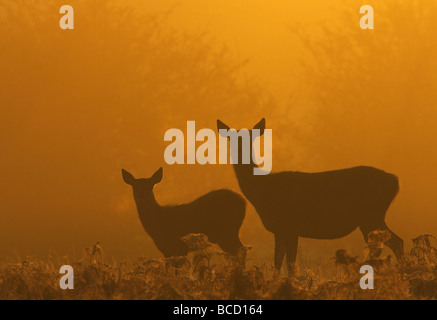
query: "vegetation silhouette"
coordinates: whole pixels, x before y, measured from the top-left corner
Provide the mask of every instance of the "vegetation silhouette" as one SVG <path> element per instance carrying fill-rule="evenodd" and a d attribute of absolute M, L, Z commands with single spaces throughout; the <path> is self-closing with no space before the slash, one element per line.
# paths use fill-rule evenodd
<path fill-rule="evenodd" d="M 205 234 L 210 242 L 216 243 L 226 252 L 236 255 L 243 246 L 239 238 L 239 231 L 245 216 L 246 203 L 243 197 L 229 190 L 223 189 L 210 192 L 189 203 L 171 206 L 160 206 L 156 200 L 153 190 L 154 186 L 162 180 L 163 172 L 162 166 L 149 178 L 135 179 L 133 175 L 122 168 L 123 181 L 132 186 L 134 197 L 141 222 L 145 230 L 153 239 L 158 249 L 167 257 L 188 255 L 188 248 L 185 242 L 180 239 L 187 235 L 201 233 Z"/>
<path fill-rule="evenodd" d="M 390 247 L 399 259 L 403 254 L 403 241 L 387 227 L 385 220 L 386 212 L 399 190 L 398 178 L 394 175 L 372 167 L 362 166 L 339 170 L 313 173 L 297 172 L 291 171 L 275 173 L 268 175 L 253 175 L 253 169 L 258 165 L 251 160 L 249 164 L 243 164 L 240 158 L 233 166 L 241 190 L 248 201 L 252 203 L 259 215 L 266 229 L 275 234 L 275 247 L 274 262 L 276 269 L 280 270 L 285 256 L 289 274 L 294 273 L 298 244 L 298 237 L 318 239 L 334 239 L 346 236 L 359 227 L 367 243 L 369 233 L 375 230 L 388 230 L 392 236 L 384 243 Z M 264 118 L 252 128 L 258 129 L 263 136 L 265 125 Z M 217 119 L 217 130 L 230 130 L 229 126 Z M 238 158 L 242 156 L 242 143 L 238 143 Z M 252 152 L 252 138 L 250 147 Z"/>

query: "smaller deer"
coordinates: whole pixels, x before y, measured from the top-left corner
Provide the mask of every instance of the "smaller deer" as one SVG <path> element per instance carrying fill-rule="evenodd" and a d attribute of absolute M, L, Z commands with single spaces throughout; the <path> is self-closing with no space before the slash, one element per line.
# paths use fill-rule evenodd
<path fill-rule="evenodd" d="M 154 186 L 162 180 L 163 172 L 162 166 L 149 178 L 137 179 L 130 173 L 122 168 L 123 181 L 133 187 L 133 193 L 140 219 L 144 229 L 152 238 L 155 244 L 165 257 L 188 255 L 188 247 L 180 238 L 192 233 L 204 233 L 210 242 L 216 243 L 226 252 L 236 255 L 243 246 L 239 238 L 239 230 L 245 217 L 246 205 L 244 198 L 236 193 L 226 189 L 216 190 L 208 193 L 189 203 L 171 206 L 162 206 L 156 201 L 153 190 Z"/>

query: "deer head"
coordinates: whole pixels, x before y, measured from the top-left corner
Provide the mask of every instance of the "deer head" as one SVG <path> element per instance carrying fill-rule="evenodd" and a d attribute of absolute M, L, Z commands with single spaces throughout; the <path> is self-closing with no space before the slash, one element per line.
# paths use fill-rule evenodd
<path fill-rule="evenodd" d="M 263 118 L 250 130 L 246 129 L 234 130 L 221 121 L 217 119 L 217 128 L 221 137 L 226 137 L 230 140 L 231 150 L 231 163 L 238 165 L 246 165 L 250 164 L 252 166 L 246 166 L 249 168 L 254 167 L 254 175 L 264 175 L 270 173 L 271 169 L 271 133 L 269 131 L 267 143 L 264 143 L 264 157 L 261 157 L 260 150 L 255 150 L 261 147 L 258 139 L 256 143 L 256 138 L 265 134 L 265 119 Z M 264 166 L 268 171 L 260 170 L 257 165 L 260 161 L 264 163 Z M 254 159 L 257 158 L 257 163 Z"/>
<path fill-rule="evenodd" d="M 163 170 L 161 166 L 150 178 L 143 178 L 137 179 L 130 173 L 122 168 L 122 176 L 125 183 L 131 185 L 133 190 L 134 199 L 137 201 L 148 201 L 154 199 L 153 190 L 154 185 L 158 183 L 162 180 Z"/>

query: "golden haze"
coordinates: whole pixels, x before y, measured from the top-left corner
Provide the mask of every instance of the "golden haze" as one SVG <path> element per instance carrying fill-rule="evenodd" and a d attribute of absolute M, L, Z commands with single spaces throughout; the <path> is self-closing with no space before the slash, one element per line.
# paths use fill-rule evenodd
<path fill-rule="evenodd" d="M 60 1 L 41 1 L 5 0 L 0 6 L 0 94 L 2 109 L 0 133 L 2 180 L 0 227 L 0 255 L 13 258 L 15 254 L 47 257 L 49 250 L 79 256 L 82 249 L 100 239 L 108 255 L 120 259 L 142 255 L 155 256 L 160 255 L 139 223 L 131 192 L 121 179 L 120 168 L 126 168 L 138 176 L 148 177 L 163 165 L 164 133 L 169 128 L 184 128 L 187 120 L 195 120 L 199 128 L 215 128 L 215 121 L 219 118 L 238 128 L 251 126 L 264 116 L 273 132 L 273 171 L 287 170 L 322 171 L 364 164 L 377 167 L 400 176 L 401 191 L 388 213 L 388 224 L 407 241 L 416 234 L 436 233 L 437 129 L 433 120 L 437 118 L 435 78 L 437 68 L 436 23 L 437 5 L 431 2 L 417 6 L 417 0 L 375 2 L 375 31 L 359 30 L 359 1 L 320 0 L 295 4 L 287 1 L 183 1 L 132 1 L 128 7 L 122 2 L 73 0 L 76 28 L 73 32 L 58 29 Z M 239 192 L 232 166 L 165 166 L 163 182 L 157 187 L 157 199 L 164 204 L 191 200 L 209 190 L 226 187 Z M 242 232 L 242 242 L 254 245 L 253 259 L 270 262 L 273 251 L 272 235 L 264 231 L 254 209 L 250 207 Z M 336 247 L 348 247 L 360 252 L 364 245 L 361 235 L 355 233 L 344 239 L 333 241 L 303 241 L 302 247 L 317 255 L 332 256 Z"/>

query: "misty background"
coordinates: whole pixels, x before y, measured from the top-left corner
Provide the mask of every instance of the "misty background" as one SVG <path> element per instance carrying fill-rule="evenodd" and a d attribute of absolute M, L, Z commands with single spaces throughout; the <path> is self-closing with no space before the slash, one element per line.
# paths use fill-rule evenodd
<path fill-rule="evenodd" d="M 0 4 L 0 94 L 1 103 L 0 132 L 2 186 L 0 194 L 0 261 L 28 255 L 46 258 L 51 252 L 80 258 L 82 250 L 100 240 L 108 258 L 130 259 L 140 256 L 160 257 L 159 253 L 140 225 L 130 188 L 121 179 L 121 167 L 139 177 L 148 177 L 160 167 L 164 167 L 164 179 L 155 189 L 160 204 L 179 203 L 192 200 L 210 190 L 225 187 L 240 192 L 231 165 L 191 165 L 169 166 L 164 163 L 164 132 L 171 128 L 186 129 L 186 120 L 195 120 L 197 128 L 215 128 L 217 118 L 236 128 L 251 127 L 264 116 L 268 128 L 273 129 L 273 171 L 321 171 L 361 165 L 375 166 L 400 177 L 401 191 L 387 214 L 389 227 L 404 239 L 408 250 L 411 237 L 426 233 L 437 234 L 437 171 L 436 128 L 437 20 L 437 3 L 412 0 L 367 2 L 375 9 L 375 30 L 360 30 L 359 25 L 361 1 L 341 0 L 303 2 L 247 0 L 128 1 L 73 0 L 68 3 L 75 9 L 75 30 L 64 31 L 59 28 L 59 9 L 64 3 L 54 0 L 3 0 Z M 272 263 L 274 237 L 264 229 L 250 204 L 242 230 L 242 242 L 255 247 L 250 256 L 254 261 Z M 345 238 L 333 241 L 307 240 L 300 242 L 300 259 L 330 257 L 340 246 L 361 255 L 365 241 L 357 231 Z"/>

